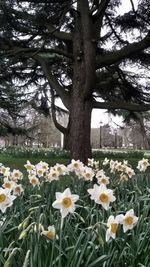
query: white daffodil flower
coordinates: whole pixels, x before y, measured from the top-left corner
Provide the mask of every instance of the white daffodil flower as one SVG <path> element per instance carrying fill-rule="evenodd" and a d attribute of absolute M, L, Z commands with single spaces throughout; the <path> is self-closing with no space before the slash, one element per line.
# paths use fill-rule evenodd
<path fill-rule="evenodd" d="M 24 165 L 25 169 L 26 167 L 27 172 L 32 172 L 30 171 L 35 170 L 35 166 L 31 164 L 29 160 L 27 160 L 27 164 Z"/>
<path fill-rule="evenodd" d="M 61 214 L 62 218 L 65 218 L 68 214 L 69 213 L 73 213 L 75 209 L 75 204 L 74 204 L 79 198 L 79 196 L 75 194 L 71 194 L 71 192 L 69 188 L 67 188 L 63 193 L 57 192 L 56 193 L 56 201 L 54 201 L 52 205 L 54 207 L 52 208 L 60 209 Z"/>
<path fill-rule="evenodd" d="M 12 181 L 18 182 L 17 181 L 22 179 L 23 175 L 23 173 L 18 170 L 14 169 L 11 173 L 11 177 L 10 177 Z"/>
<path fill-rule="evenodd" d="M 84 167 L 82 171 L 81 172 L 82 177 L 83 176 L 86 181 L 92 181 L 95 174 L 92 168 L 88 167 Z"/>
<path fill-rule="evenodd" d="M 58 171 L 59 175 L 64 175 L 68 174 L 68 172 L 67 167 L 63 164 L 59 164 L 57 163 L 54 167 L 54 171 L 55 169 L 57 173 Z"/>
<path fill-rule="evenodd" d="M 37 185 L 41 184 L 40 183 L 39 179 L 35 176 L 31 176 L 33 177 L 29 177 L 29 180 L 30 182 L 33 186 L 34 187 Z"/>
<path fill-rule="evenodd" d="M 54 239 L 56 235 L 56 233 L 54 225 L 50 226 L 49 226 L 47 231 L 44 230 L 44 232 L 43 230 L 41 234 L 45 236 L 49 239 Z"/>
<path fill-rule="evenodd" d="M 70 164 L 67 166 L 68 170 L 72 172 L 75 171 L 76 174 L 80 173 L 84 166 L 83 164 L 80 160 L 76 160 L 72 159 Z"/>
<path fill-rule="evenodd" d="M 20 195 L 24 190 L 21 184 L 15 184 L 13 188 L 13 195 Z"/>
<path fill-rule="evenodd" d="M 145 172 L 145 170 L 146 170 L 149 165 L 150 167 L 150 162 L 149 164 L 148 159 L 144 159 L 144 158 L 138 162 L 137 170 L 138 169 L 140 170 L 138 171 Z"/>
<path fill-rule="evenodd" d="M 98 171 L 96 174 L 96 178 L 98 179 L 103 176 L 105 175 L 105 173 L 103 169 L 99 170 Z"/>
<path fill-rule="evenodd" d="M 131 177 L 135 175 L 135 173 L 133 169 L 132 168 L 128 167 L 127 167 L 125 171 L 125 173 L 130 177 L 128 178 L 133 178 Z"/>
<path fill-rule="evenodd" d="M 59 180 L 60 173 L 57 171 L 56 170 L 53 166 L 51 169 L 50 167 L 50 171 L 47 175 L 47 178 L 50 182 L 54 180 Z"/>
<path fill-rule="evenodd" d="M 103 164 L 104 166 L 108 164 L 109 164 L 109 159 L 105 158 L 103 162 Z"/>
<path fill-rule="evenodd" d="M 8 179 L 9 178 L 4 178 L 4 180 L 2 181 L 4 181 L 2 185 L 3 188 L 6 188 L 12 190 L 15 184 L 15 182 Z"/>
<path fill-rule="evenodd" d="M 97 177 L 97 182 L 100 184 L 104 184 L 105 185 L 109 184 L 109 177 L 108 177 L 104 175 L 105 176 L 102 176 L 98 178 Z"/>
<path fill-rule="evenodd" d="M 133 229 L 133 228 L 137 223 L 138 219 L 139 218 L 134 215 L 134 210 L 132 209 L 128 211 L 127 211 L 125 215 L 121 217 L 123 218 L 122 219 L 120 223 L 123 224 L 123 229 L 124 233 L 128 231 L 129 230 Z"/>
<path fill-rule="evenodd" d="M 13 203 L 13 201 L 16 197 L 10 194 L 10 190 L 8 189 L 6 189 L 0 188 L 0 210 L 4 213 L 6 211 L 7 207 L 10 207 Z"/>
<path fill-rule="evenodd" d="M 93 189 L 89 189 L 87 190 L 90 195 L 91 195 L 91 199 L 95 201 L 97 203 L 102 205 L 105 210 L 108 210 L 109 208 L 109 206 L 110 202 L 114 202 L 116 199 L 114 195 L 113 196 L 113 191 L 111 189 L 107 189 L 107 187 L 103 184 L 102 184 L 99 186 L 95 184 Z"/>
<path fill-rule="evenodd" d="M 111 217 L 110 215 L 107 222 L 107 226 L 108 228 L 106 232 L 106 243 L 110 238 L 111 236 L 114 240 L 116 237 L 116 233 L 118 229 L 118 224 L 119 226 L 120 221 L 122 221 L 122 216 L 124 215 L 118 215 L 115 217 L 111 215 Z"/>

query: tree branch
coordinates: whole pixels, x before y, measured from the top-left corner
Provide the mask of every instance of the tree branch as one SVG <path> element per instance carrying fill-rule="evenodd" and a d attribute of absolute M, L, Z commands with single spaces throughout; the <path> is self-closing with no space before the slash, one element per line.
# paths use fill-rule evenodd
<path fill-rule="evenodd" d="M 93 19 L 96 20 L 102 21 L 104 15 L 110 1 L 111 0 L 104 0 L 102 1 L 101 1 L 98 8 L 96 13 L 93 15 Z"/>
<path fill-rule="evenodd" d="M 60 85 L 58 81 L 52 73 L 51 74 L 50 67 L 46 61 L 47 60 L 45 60 L 41 57 L 36 55 L 36 56 L 32 57 L 35 59 L 41 64 L 43 71 L 44 72 L 47 79 L 49 83 L 50 87 L 54 88 L 61 99 L 63 103 L 66 107 L 68 109 L 70 109 L 70 99 L 69 94 L 66 90 L 65 92 L 65 88 Z"/>
<path fill-rule="evenodd" d="M 54 26 L 47 22 L 46 21 L 44 25 L 48 28 L 46 29 L 48 29 L 50 34 L 59 39 L 63 41 L 72 41 L 72 34 L 67 32 L 59 31 L 59 28 L 55 28 Z"/>
<path fill-rule="evenodd" d="M 100 68 L 105 67 L 109 65 L 114 64 L 127 58 L 130 58 L 134 54 L 149 47 L 150 47 L 150 33 L 148 33 L 148 35 L 143 39 L 141 41 L 132 43 L 126 46 L 119 50 L 114 50 L 116 51 L 105 53 L 107 54 L 97 56 L 97 69 Z"/>
<path fill-rule="evenodd" d="M 38 53 L 41 57 L 43 53 L 43 57 L 47 57 L 48 58 L 56 56 L 58 57 L 62 56 L 73 59 L 73 55 L 61 49 L 40 48 L 34 48 L 18 47 L 15 45 L 12 47 L 9 46 L 9 45 L 2 42 L 0 45 L 0 49 L 5 50 L 6 50 L 7 54 L 7 55 L 11 55 L 16 56 L 14 55 L 25 53 L 23 54 L 28 54 L 29 56 L 33 56 L 34 54 L 34 53 L 38 55 Z"/>
<path fill-rule="evenodd" d="M 146 111 L 150 110 L 150 104 L 138 104 L 127 102 L 101 102 L 93 101 L 93 108 L 102 109 L 106 109 L 110 110 L 111 109 L 115 110 L 118 109 L 122 109 L 130 111 Z"/>
<path fill-rule="evenodd" d="M 52 116 L 54 124 L 57 129 L 64 134 L 66 134 L 67 130 L 67 128 L 66 128 L 60 124 L 57 120 L 56 115 L 55 100 L 53 88 L 51 88 L 51 104 Z"/>

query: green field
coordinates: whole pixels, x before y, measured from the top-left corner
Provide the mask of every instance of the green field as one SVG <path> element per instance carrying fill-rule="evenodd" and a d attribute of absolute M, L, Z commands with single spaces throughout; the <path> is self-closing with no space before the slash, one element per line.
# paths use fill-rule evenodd
<path fill-rule="evenodd" d="M 30 160 L 33 164 L 37 164 L 40 160 L 45 161 L 51 166 L 52 166 L 57 163 L 61 163 L 68 164 L 70 160 L 70 157 L 68 152 L 61 149 L 49 149 L 22 147 L 9 147 L 7 148 L 1 148 L 0 151 L 0 162 L 12 168 L 17 168 L 21 170 L 23 170 L 23 165 L 27 162 L 25 161 Z M 150 158 L 150 151 L 139 150 L 115 149 L 101 149 L 97 150 L 93 150 L 93 158 L 96 160 L 102 161 L 105 157 L 115 160 L 120 160 L 127 159 L 131 165 L 135 168 L 137 165 L 138 160 L 142 159 L 143 157 L 148 158 Z"/>

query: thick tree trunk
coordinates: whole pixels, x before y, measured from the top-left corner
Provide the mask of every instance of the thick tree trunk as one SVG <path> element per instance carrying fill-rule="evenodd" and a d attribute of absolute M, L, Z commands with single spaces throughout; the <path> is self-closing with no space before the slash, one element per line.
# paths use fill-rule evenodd
<path fill-rule="evenodd" d="M 95 69 L 96 65 L 95 58 L 96 51 L 95 38 L 95 31 L 93 22 L 89 13 L 88 1 L 81 0 L 83 1 L 78 1 L 78 11 L 80 12 L 80 16 L 76 13 L 76 23 L 74 32 L 73 49 L 74 62 L 73 71 L 73 83 L 72 90 L 70 96 L 71 99 L 70 104 L 71 104 L 70 111 L 70 122 L 69 129 L 71 157 L 76 160 L 80 159 L 82 162 L 87 163 L 87 159 L 92 157 L 91 148 L 91 142 L 90 138 L 91 132 L 91 114 L 92 108 L 91 101 L 93 90 L 95 86 Z"/>
<path fill-rule="evenodd" d="M 76 160 L 80 159 L 82 162 L 86 163 L 88 158 L 91 158 L 92 155 L 91 150 L 90 134 L 91 132 L 91 106 L 89 102 L 85 101 L 83 101 L 79 98 L 78 100 L 76 99 L 75 98 L 73 102 L 72 100 L 72 109 L 70 115 L 70 127 L 71 147 L 70 145 L 71 153 L 71 157 Z"/>

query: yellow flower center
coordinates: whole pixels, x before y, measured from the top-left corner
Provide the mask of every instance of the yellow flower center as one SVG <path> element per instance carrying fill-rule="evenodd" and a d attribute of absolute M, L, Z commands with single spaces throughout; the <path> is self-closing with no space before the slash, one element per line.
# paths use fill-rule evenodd
<path fill-rule="evenodd" d="M 57 167 L 57 171 L 60 172 L 62 171 L 62 168 L 61 167 Z"/>
<path fill-rule="evenodd" d="M 3 167 L 1 169 L 2 173 L 5 173 L 6 169 L 7 168 Z"/>
<path fill-rule="evenodd" d="M 42 170 L 38 170 L 38 174 L 41 175 L 42 175 L 43 171 L 42 173 Z"/>
<path fill-rule="evenodd" d="M 148 167 L 149 165 L 149 163 L 147 161 L 143 161 L 143 165 L 144 167 Z"/>
<path fill-rule="evenodd" d="M 72 205 L 72 201 L 71 198 L 67 197 L 63 199 L 61 203 L 62 204 L 64 208 L 68 208 Z"/>
<path fill-rule="evenodd" d="M 108 181 L 104 178 L 102 178 L 101 181 L 101 183 L 106 184 L 107 182 Z"/>
<path fill-rule="evenodd" d="M 20 193 L 21 191 L 20 187 L 18 186 L 16 187 L 15 188 L 15 192 Z"/>
<path fill-rule="evenodd" d="M 53 239 L 55 237 L 55 233 L 54 232 L 49 230 L 50 231 L 47 231 L 46 235 L 49 239 Z"/>
<path fill-rule="evenodd" d="M 116 232 L 118 228 L 118 224 L 116 223 L 112 223 L 111 226 L 111 231 L 112 233 L 116 233 Z"/>
<path fill-rule="evenodd" d="M 133 217 L 131 216 L 126 216 L 124 220 L 125 224 L 130 225 L 134 224 L 133 223 Z"/>
<path fill-rule="evenodd" d="M 31 181 L 31 183 L 35 185 L 36 183 L 37 185 L 37 180 L 33 178 Z"/>
<path fill-rule="evenodd" d="M 27 170 L 32 170 L 32 167 L 29 165 L 27 165 L 26 169 L 27 167 Z"/>
<path fill-rule="evenodd" d="M 77 168 L 79 167 L 78 163 L 74 163 L 74 167 Z"/>
<path fill-rule="evenodd" d="M 19 176 L 19 173 L 15 172 L 17 173 L 14 173 L 14 176 L 17 177 Z"/>
<path fill-rule="evenodd" d="M 45 171 L 47 167 L 46 166 L 46 165 L 43 165 L 42 167 Z"/>
<path fill-rule="evenodd" d="M 86 178 L 90 179 L 88 178 L 90 178 L 90 174 L 88 173 L 85 174 Z"/>
<path fill-rule="evenodd" d="M 99 196 L 99 200 L 104 203 L 107 203 L 109 200 L 109 198 L 107 194 L 103 193 Z"/>
<path fill-rule="evenodd" d="M 52 173 L 52 177 L 56 177 L 56 173 Z"/>
<path fill-rule="evenodd" d="M 6 199 L 6 195 L 4 194 L 0 194 L 0 203 L 3 203 Z"/>
<path fill-rule="evenodd" d="M 11 188 L 11 183 L 9 182 L 5 182 L 4 187 L 7 188 Z"/>

